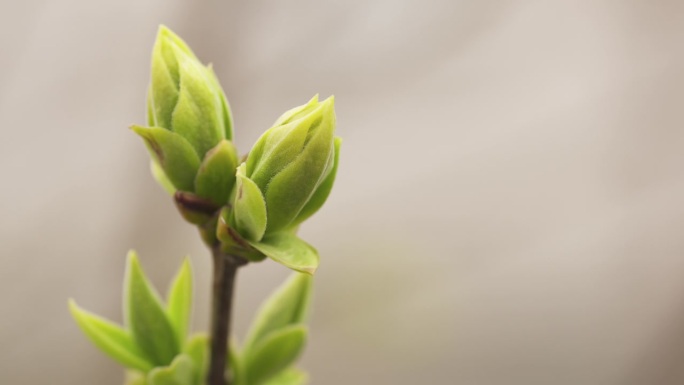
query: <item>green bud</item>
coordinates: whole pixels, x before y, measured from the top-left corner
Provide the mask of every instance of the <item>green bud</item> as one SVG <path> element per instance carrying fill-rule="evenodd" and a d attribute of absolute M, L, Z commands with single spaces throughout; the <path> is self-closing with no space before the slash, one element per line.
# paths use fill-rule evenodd
<path fill-rule="evenodd" d="M 217 222 L 215 226 L 215 239 L 220 242 L 222 251 L 228 254 L 237 255 L 241 256 L 249 261 L 256 262 L 263 260 L 267 256 L 262 253 L 251 246 L 249 241 L 245 238 L 236 230 L 234 225 L 229 224 L 234 221 L 235 212 L 226 206 L 219 213 Z"/>
<path fill-rule="evenodd" d="M 240 194 L 236 194 L 234 203 L 235 215 L 235 225 L 239 232 L 250 241 L 259 241 L 263 236 L 291 228 L 320 208 L 332 187 L 332 180 L 327 178 L 334 172 L 336 162 L 334 97 L 330 97 L 321 103 L 316 96 L 305 105 L 292 109 L 281 116 L 272 127 L 262 135 L 252 149 L 244 166 L 244 172 L 238 172 L 238 186 L 255 185 L 261 193 L 266 207 L 266 227 L 264 232 L 251 224 L 262 225 L 262 220 L 258 218 L 250 220 L 244 219 L 250 216 L 260 216 L 260 211 L 250 212 L 256 204 L 239 204 Z M 248 198 L 256 202 L 258 198 Z M 316 193 L 321 188 L 321 194 Z"/>
<path fill-rule="evenodd" d="M 333 168 L 325 179 L 317 188 L 307 203 L 300 212 L 293 222 L 293 226 L 299 225 L 302 222 L 307 219 L 320 209 L 327 199 L 333 187 L 337 172 L 339 161 L 339 155 L 342 139 L 339 137 L 335 137 L 334 148 L 334 159 Z"/>
<path fill-rule="evenodd" d="M 234 219 L 237 228 L 241 230 L 241 234 L 246 238 L 253 241 L 259 241 L 264 235 L 267 225 L 267 212 L 266 203 L 259 187 L 250 179 L 245 176 L 245 165 L 244 163 L 238 168 L 237 175 L 237 189 L 233 207 Z"/>
<path fill-rule="evenodd" d="M 196 152 L 187 140 L 180 135 L 162 128 L 156 127 L 152 127 L 148 128 L 139 126 L 132 126 L 132 130 L 142 137 L 154 161 L 158 164 L 168 180 L 172 183 L 175 188 L 182 191 L 194 191 L 194 183 L 196 175 L 200 165 L 200 159 Z"/>
<path fill-rule="evenodd" d="M 236 177 L 234 171 L 238 165 L 237 152 L 232 142 L 223 139 L 219 144 L 208 152 L 200 166 L 195 179 L 195 191 L 197 195 L 204 197 L 219 205 L 223 205 L 228 203 L 229 197 L 235 183 Z"/>
<path fill-rule="evenodd" d="M 220 85 L 212 69 L 203 65 L 184 41 L 164 26 L 160 26 L 152 55 L 151 82 L 148 100 L 148 111 L 151 115 L 148 120 L 151 125 L 165 128 L 185 136 L 193 145 L 201 155 L 217 144 L 220 139 L 232 140 L 232 121 L 229 107 Z"/>
<path fill-rule="evenodd" d="M 185 42 L 167 28 L 160 26 L 152 54 L 151 79 L 147 103 L 148 127 L 133 126 L 134 131 L 144 139 L 153 159 L 153 175 L 168 192 L 173 193 L 177 190 L 194 193 L 198 196 L 220 205 L 226 204 L 234 184 L 237 155 L 232 143 L 232 120 L 229 106 L 213 69 L 202 64 Z"/>

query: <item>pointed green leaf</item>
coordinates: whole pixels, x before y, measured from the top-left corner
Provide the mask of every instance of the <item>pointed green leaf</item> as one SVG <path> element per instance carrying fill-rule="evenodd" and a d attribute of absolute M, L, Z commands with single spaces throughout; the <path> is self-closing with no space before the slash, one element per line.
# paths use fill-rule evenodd
<path fill-rule="evenodd" d="M 244 364 L 242 359 L 242 355 L 239 353 L 239 349 L 235 340 L 231 339 L 229 346 L 228 358 L 229 364 L 229 369 L 228 374 L 230 377 L 233 385 L 248 385 L 244 368 Z"/>
<path fill-rule="evenodd" d="M 334 115 L 332 101 L 326 100 L 320 104 L 319 108 L 304 119 L 310 119 L 318 117 L 317 123 L 312 123 L 312 128 L 308 130 L 306 145 L 295 159 L 270 179 L 264 195 L 268 209 L 268 233 L 277 232 L 291 225 L 315 191 L 329 173 L 334 159 Z M 302 122 L 300 120 L 293 123 Z"/>
<path fill-rule="evenodd" d="M 261 306 L 253 322 L 250 330 L 245 341 L 244 350 L 246 352 L 250 350 L 262 340 L 266 336 L 275 331 L 290 325 L 304 323 L 307 317 L 313 289 L 313 277 L 307 274 L 299 273 L 292 273 L 289 279 L 273 292 L 270 296 Z"/>
<path fill-rule="evenodd" d="M 155 44 L 153 50 L 151 72 L 151 85 L 148 99 L 148 103 L 154 112 L 155 122 L 154 126 L 162 127 L 171 131 L 172 127 L 171 117 L 177 103 L 180 78 L 179 60 L 178 55 L 198 60 L 194 54 L 184 41 L 170 30 L 163 25 L 159 27 Z"/>
<path fill-rule="evenodd" d="M 189 259 L 187 256 L 183 261 L 182 265 L 172 283 L 169 291 L 167 303 L 167 312 L 169 320 L 175 331 L 178 342 L 178 346 L 183 346 L 187 335 L 192 307 L 192 267 Z"/>
<path fill-rule="evenodd" d="M 327 199 L 332 189 L 335 179 L 339 162 L 339 153 L 342 140 L 336 136 L 334 144 L 334 159 L 332 168 L 325 180 L 319 185 L 312 196 L 300 212 L 292 225 L 295 226 L 312 216 L 316 212 L 317 212 Z"/>
<path fill-rule="evenodd" d="M 282 114 L 276 121 L 273 125 L 273 127 L 289 123 L 300 118 L 301 118 L 316 108 L 319 103 L 318 102 L 319 95 L 316 94 L 305 104 L 291 109 Z"/>
<path fill-rule="evenodd" d="M 228 203 L 228 199 L 235 184 L 235 175 L 238 162 L 236 149 L 230 141 L 223 140 L 207 153 L 198 170 L 195 182 L 195 191 L 197 195 L 210 200 L 219 205 L 223 205 Z"/>
<path fill-rule="evenodd" d="M 179 60 L 180 70 L 180 87 L 178 101 L 172 115 L 172 131 L 181 135 L 193 146 L 198 154 L 202 157 L 222 139 L 225 135 L 222 122 L 223 118 L 223 113 L 219 98 L 214 89 L 213 82 L 207 68 L 197 61 L 177 52 L 176 56 Z"/>
<path fill-rule="evenodd" d="M 168 178 L 176 188 L 185 191 L 194 191 L 194 179 L 200 164 L 200 160 L 197 154 L 189 142 L 179 135 L 163 128 L 155 127 L 150 127 L 132 126 L 131 129 L 143 138 L 151 155 L 160 166 Z"/>
<path fill-rule="evenodd" d="M 70 312 L 80 328 L 90 341 L 102 351 L 116 361 L 128 368 L 144 371 L 148 371 L 152 369 L 153 365 L 144 356 L 136 346 L 130 334 L 123 328 L 113 323 L 82 309 L 73 300 L 69 300 L 69 306 Z"/>
<path fill-rule="evenodd" d="M 307 133 L 316 116 L 310 116 L 304 121 L 299 121 L 280 126 L 273 127 L 266 131 L 257 141 L 247 159 L 247 165 L 245 173 L 259 186 L 263 188 L 267 187 L 272 178 L 285 167 L 297 158 L 305 144 L 307 137 Z"/>
<path fill-rule="evenodd" d="M 164 40 L 166 44 L 174 44 L 178 48 L 191 57 L 197 59 L 195 55 L 191 49 L 184 40 L 183 40 L 176 34 L 174 32 L 164 25 L 160 25 L 158 29 L 158 40 Z"/>
<path fill-rule="evenodd" d="M 192 360 L 194 365 L 194 372 L 195 384 L 200 384 L 205 379 L 208 362 L 208 337 L 204 334 L 196 334 L 187 340 L 183 352 L 189 356 Z"/>
<path fill-rule="evenodd" d="M 313 247 L 293 234 L 288 232 L 280 232 L 274 234 L 268 235 L 259 242 L 248 241 L 253 247 L 270 258 L 279 263 L 294 270 L 313 275 L 319 264 L 319 256 L 317 250 Z"/>
<path fill-rule="evenodd" d="M 265 200 L 259 188 L 252 180 L 245 176 L 245 170 L 246 166 L 244 162 L 237 170 L 237 177 L 236 194 L 233 206 L 235 223 L 237 229 L 243 236 L 249 240 L 258 241 L 263 237 L 267 224 L 267 218 Z"/>
<path fill-rule="evenodd" d="M 294 368 L 288 368 L 264 383 L 264 385 L 304 385 L 308 383 L 308 375 L 304 372 L 298 369 Z"/>
<path fill-rule="evenodd" d="M 151 86 L 148 90 L 147 107 L 147 125 L 150 127 L 158 126 L 157 121 L 155 114 L 153 102 L 152 90 Z"/>
<path fill-rule="evenodd" d="M 306 342 L 307 330 L 305 326 L 301 325 L 293 325 L 279 330 L 268 335 L 245 356 L 245 364 L 246 376 L 250 385 L 258 385 L 271 378 L 292 364 L 300 355 Z"/>
<path fill-rule="evenodd" d="M 179 354 L 169 366 L 156 368 L 151 371 L 148 376 L 149 385 L 196 385 L 194 374 L 194 365 L 192 360 L 187 354 Z"/>
<path fill-rule="evenodd" d="M 125 309 L 127 324 L 137 345 L 150 361 L 157 366 L 168 365 L 180 351 L 176 335 L 156 292 L 151 286 L 140 265 L 135 252 L 131 251 L 128 256 L 128 264 L 126 280 Z"/>
<path fill-rule="evenodd" d="M 148 110 L 153 111 L 148 117 L 148 122 L 150 116 L 154 116 L 155 126 L 162 127 L 169 130 L 171 129 L 171 117 L 178 99 L 178 77 L 175 58 L 171 61 L 165 60 L 173 55 L 169 47 L 165 44 L 163 40 L 158 38 L 153 50 L 151 69 L 151 83 L 150 90 L 148 94 Z"/>
<path fill-rule="evenodd" d="M 168 178 L 164 171 L 155 159 L 150 159 L 150 166 L 151 172 L 154 178 L 157 182 L 169 195 L 172 195 L 177 191 L 173 184 Z"/>
<path fill-rule="evenodd" d="M 215 72 L 210 64 L 208 68 L 212 79 L 214 83 L 215 90 L 219 95 L 221 103 L 223 114 L 223 122 L 225 134 L 225 139 L 233 141 L 233 122 L 231 110 L 229 104 Z"/>

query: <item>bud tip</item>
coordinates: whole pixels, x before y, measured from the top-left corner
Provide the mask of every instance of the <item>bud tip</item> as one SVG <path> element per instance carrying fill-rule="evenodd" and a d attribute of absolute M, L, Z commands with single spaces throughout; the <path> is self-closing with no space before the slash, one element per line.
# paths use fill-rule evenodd
<path fill-rule="evenodd" d="M 135 250 L 132 249 L 128 251 L 127 255 L 127 259 L 129 264 L 138 264 L 138 258 L 137 254 Z"/>

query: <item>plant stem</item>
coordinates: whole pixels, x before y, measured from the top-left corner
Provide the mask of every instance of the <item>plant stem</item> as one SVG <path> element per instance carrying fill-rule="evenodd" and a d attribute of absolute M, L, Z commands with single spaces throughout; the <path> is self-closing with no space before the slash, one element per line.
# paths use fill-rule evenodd
<path fill-rule="evenodd" d="M 231 385 L 231 379 L 226 379 L 225 375 L 229 368 L 227 359 L 228 339 L 230 335 L 231 323 L 232 300 L 237 269 L 247 262 L 240 257 L 225 253 L 215 246 L 212 250 L 214 262 L 213 295 L 210 343 L 210 363 L 207 376 L 207 385 Z"/>

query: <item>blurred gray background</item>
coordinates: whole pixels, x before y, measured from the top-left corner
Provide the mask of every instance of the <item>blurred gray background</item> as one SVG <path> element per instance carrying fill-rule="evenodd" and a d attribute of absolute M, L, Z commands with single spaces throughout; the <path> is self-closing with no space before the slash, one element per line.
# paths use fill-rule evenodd
<path fill-rule="evenodd" d="M 0 384 L 120 385 L 123 372 L 85 340 L 66 311 L 69 296 L 87 308 L 120 322 L 121 286 L 127 249 L 136 248 L 155 284 L 164 289 L 184 255 L 192 255 L 197 285 L 194 328 L 207 330 L 210 259 L 193 228 L 181 220 L 168 196 L 152 180 L 143 143 L 126 127 L 144 121 L 150 54 L 158 23 L 164 23 L 185 38 L 204 62 L 213 62 L 233 108 L 238 148 L 244 153 L 281 112 L 307 101 L 313 94 L 336 95 L 338 134 L 345 139 L 337 185 L 326 206 L 302 229 L 303 237 L 319 248 L 323 258 L 317 278 L 311 341 L 300 366 L 310 371 L 313 385 L 383 384 L 478 385 L 674 385 L 684 382 L 684 1 L 243 1 L 13 1 L 0 3 L 0 353 Z M 266 262 L 243 269 L 238 278 L 236 332 L 242 336 L 259 302 L 289 274 L 284 267 Z"/>

